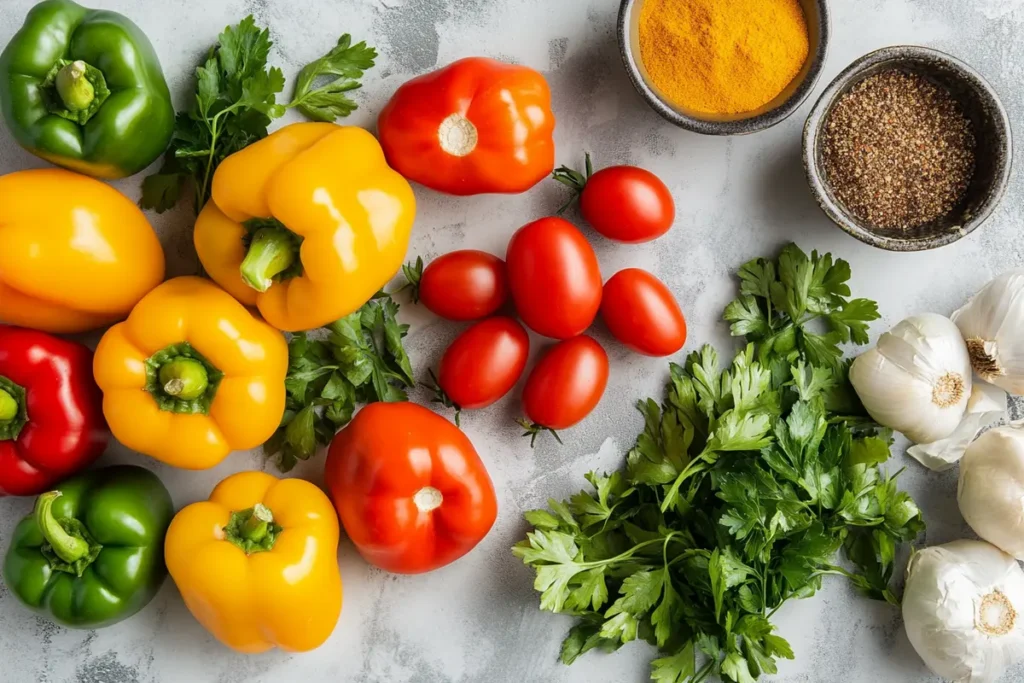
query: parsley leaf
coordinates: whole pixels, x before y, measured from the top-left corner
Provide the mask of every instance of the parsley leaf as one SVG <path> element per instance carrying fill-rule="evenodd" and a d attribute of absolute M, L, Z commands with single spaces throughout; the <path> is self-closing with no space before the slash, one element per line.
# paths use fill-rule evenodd
<path fill-rule="evenodd" d="M 368 302 L 358 311 L 327 326 L 327 337 L 314 339 L 307 333 L 294 334 L 289 341 L 289 370 L 286 379 L 286 410 L 280 427 L 263 449 L 268 457 L 276 457 L 279 469 L 287 473 L 300 461 L 313 457 L 318 447 L 330 443 L 337 431 L 350 422 L 358 404 L 380 401 L 392 402 L 407 400 L 405 389 L 414 386 L 412 368 L 401 341 L 407 334 L 408 326 L 397 322 L 398 305 L 389 295 L 383 295 Z"/>
<path fill-rule="evenodd" d="M 278 103 L 277 96 L 284 91 L 285 78 L 281 69 L 267 65 L 272 44 L 268 29 L 258 27 L 251 15 L 234 25 L 226 27 L 204 60 L 195 70 L 196 83 L 194 97 L 189 107 L 178 114 L 171 143 L 159 171 L 143 180 L 140 207 L 161 213 L 174 207 L 187 189 L 191 191 L 197 215 L 210 198 L 214 173 L 221 162 L 232 154 L 267 136 L 269 125 L 291 108 L 296 108 L 315 121 L 332 121 L 350 114 L 357 105 L 344 94 L 361 86 L 359 80 L 374 64 L 376 51 L 362 42 L 353 46 L 347 33 L 328 54 L 303 68 L 298 76 L 295 99 L 287 104 Z M 313 83 L 322 76 L 337 76 L 318 88 Z"/>

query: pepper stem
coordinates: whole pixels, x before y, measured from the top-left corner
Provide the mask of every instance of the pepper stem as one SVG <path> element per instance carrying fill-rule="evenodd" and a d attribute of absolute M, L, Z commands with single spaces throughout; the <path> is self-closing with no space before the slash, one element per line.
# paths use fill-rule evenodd
<path fill-rule="evenodd" d="M 207 390 L 209 383 L 208 373 L 204 364 L 195 359 L 184 357 L 179 357 L 171 360 L 160 367 L 159 374 L 159 380 L 164 391 L 170 396 L 186 401 L 200 398 Z"/>
<path fill-rule="evenodd" d="M 251 508 L 244 510 L 232 512 L 227 525 L 224 529 L 224 535 L 225 539 L 243 550 L 247 555 L 258 552 L 268 551 L 273 548 L 277 535 L 283 530 L 280 526 L 274 523 L 273 515 L 270 509 L 261 503 L 258 503 Z"/>
<path fill-rule="evenodd" d="M 40 495 L 37 500 L 34 513 L 36 522 L 46 541 L 50 546 L 56 556 L 68 564 L 72 564 L 87 556 L 90 551 L 90 544 L 82 537 L 68 533 L 53 515 L 52 508 L 54 501 L 62 495 L 59 491 L 52 491 Z"/>
<path fill-rule="evenodd" d="M 78 112 L 86 110 L 90 107 L 95 99 L 95 89 L 92 83 L 86 78 L 87 64 L 79 59 L 64 66 L 57 74 L 55 83 L 57 91 L 66 108 L 71 112 Z"/>
<path fill-rule="evenodd" d="M 258 542 L 262 540 L 267 536 L 270 526 L 273 521 L 273 516 L 271 510 L 262 504 L 258 502 L 253 508 L 251 516 L 245 522 L 242 526 L 241 532 L 241 536 L 249 541 Z"/>
<path fill-rule="evenodd" d="M 293 232 L 281 227 L 260 228 L 254 235 L 240 269 L 243 280 L 251 287 L 260 292 L 266 292 L 273 283 L 273 278 L 291 267 L 298 258 L 298 249 Z"/>
<path fill-rule="evenodd" d="M 10 422 L 19 414 L 19 405 L 17 401 L 11 394 L 0 388 L 0 422 Z"/>

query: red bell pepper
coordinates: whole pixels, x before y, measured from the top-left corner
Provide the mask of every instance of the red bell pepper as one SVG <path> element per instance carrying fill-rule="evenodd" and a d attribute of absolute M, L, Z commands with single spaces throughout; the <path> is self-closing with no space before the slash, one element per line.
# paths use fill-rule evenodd
<path fill-rule="evenodd" d="M 426 572 L 445 566 L 466 554 L 486 536 L 497 517 L 497 504 L 493 486 L 485 467 L 467 436 L 449 421 L 423 407 L 410 403 L 374 403 L 363 408 L 331 444 L 326 464 L 326 484 L 346 532 L 363 557 L 373 565 L 392 572 L 412 574 Z"/>
<path fill-rule="evenodd" d="M 459 60 L 444 68 L 418 77 L 400 86 L 378 118 L 378 134 L 388 163 L 405 177 L 435 190 L 456 195 L 523 192 L 551 174 L 554 167 L 553 119 L 549 86 L 541 74 L 527 67 L 507 64 L 491 59 L 475 57 Z"/>
<path fill-rule="evenodd" d="M 21 496 L 36 495 L 52 488 L 56 483 L 86 467 L 104 451 L 109 435 L 102 411 L 102 395 L 93 378 L 92 369 L 93 353 L 86 346 L 32 330 L 0 325 L 0 496 L 13 495 Z"/>

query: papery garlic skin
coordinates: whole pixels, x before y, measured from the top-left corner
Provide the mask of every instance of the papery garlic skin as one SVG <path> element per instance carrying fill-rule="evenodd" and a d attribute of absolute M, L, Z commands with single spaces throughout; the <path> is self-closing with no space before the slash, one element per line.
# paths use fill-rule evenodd
<path fill-rule="evenodd" d="M 1020 560 L 1024 560 L 1024 424 L 1016 424 L 989 430 L 969 446 L 961 463 L 957 497 L 962 515 L 977 535 Z"/>
<path fill-rule="evenodd" d="M 1017 269 L 1000 275 L 987 284 L 964 306 L 953 314 L 952 319 L 959 328 L 967 342 L 975 372 L 983 379 L 1000 387 L 1012 394 L 1024 394 L 1024 269 Z"/>
<path fill-rule="evenodd" d="M 910 559 L 903 602 L 903 614 L 909 640 L 929 668 L 943 679 L 960 683 L 994 683 L 1010 666 L 1024 657 L 1024 571 L 1014 559 L 990 544 L 981 541 L 963 540 L 918 551 Z"/>
<path fill-rule="evenodd" d="M 971 366 L 967 348 L 958 328 L 947 318 L 936 314 L 926 313 L 906 319 L 881 336 L 875 347 L 856 358 L 850 369 L 849 379 L 871 417 L 880 424 L 900 432 L 915 443 L 927 443 L 948 437 L 958 426 L 965 413 L 972 388 Z"/>

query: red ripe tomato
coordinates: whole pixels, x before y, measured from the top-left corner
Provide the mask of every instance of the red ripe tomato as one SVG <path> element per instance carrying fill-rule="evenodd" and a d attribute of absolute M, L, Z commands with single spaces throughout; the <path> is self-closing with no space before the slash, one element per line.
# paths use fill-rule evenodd
<path fill-rule="evenodd" d="M 669 289 L 651 273 L 638 268 L 630 268 L 618 272 L 605 284 L 601 309 L 601 313 L 611 333 L 622 343 L 638 353 L 650 356 L 668 356 L 680 350 L 686 342 L 687 330 L 683 313 Z"/>
<path fill-rule="evenodd" d="M 558 217 L 548 217 L 528 224 L 514 234 L 507 247 L 506 258 L 511 294 L 519 315 L 527 326 L 539 334 L 556 339 L 567 339 L 583 333 L 593 321 L 599 309 L 602 293 L 600 268 L 594 251 L 582 233 L 570 223 Z"/>
<path fill-rule="evenodd" d="M 525 329 L 514 319 L 507 317 L 493 317 L 475 324 L 458 336 L 448 348 L 441 359 L 437 384 L 443 393 L 442 403 L 454 406 L 456 410 L 481 408 L 491 405 L 510 391 L 518 381 L 524 371 L 529 353 L 529 337 Z"/>
<path fill-rule="evenodd" d="M 597 341 L 587 336 L 579 336 L 557 343 L 541 358 L 530 374 L 523 393 L 523 406 L 529 422 L 523 424 L 534 438 L 537 432 L 545 430 L 552 432 L 573 426 L 586 417 L 598 404 L 607 385 L 609 366 L 607 354 Z"/>
<path fill-rule="evenodd" d="M 587 175 L 563 166 L 555 172 L 556 179 L 572 188 L 579 195 L 581 212 L 586 221 L 598 232 L 609 239 L 625 243 L 642 243 L 658 238 L 670 229 L 675 220 L 675 204 L 669 189 L 657 176 L 647 170 L 632 166 L 614 166 L 592 173 L 590 158 L 587 154 Z"/>
<path fill-rule="evenodd" d="M 463 321 L 484 318 L 496 312 L 508 300 L 508 285 L 505 264 L 499 257 L 478 250 L 461 250 L 448 253 L 434 260 L 423 270 L 418 282 L 418 297 L 427 308 L 438 316 L 455 321 Z"/>

